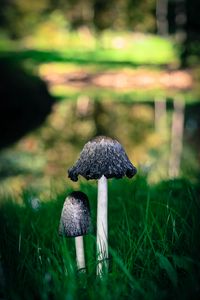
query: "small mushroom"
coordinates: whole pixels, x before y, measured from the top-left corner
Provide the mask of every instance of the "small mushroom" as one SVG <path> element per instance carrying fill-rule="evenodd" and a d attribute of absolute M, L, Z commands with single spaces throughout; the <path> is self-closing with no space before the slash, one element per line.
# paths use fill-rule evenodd
<path fill-rule="evenodd" d="M 124 149 L 118 141 L 104 136 L 99 136 L 86 143 L 81 153 L 79 158 L 73 167 L 68 170 L 68 174 L 72 181 L 78 181 L 78 176 L 81 175 L 87 179 L 98 179 L 98 196 L 97 219 L 97 257 L 98 261 L 97 270 L 97 275 L 101 276 L 103 270 L 108 271 L 108 236 L 107 213 L 107 179 L 112 178 L 121 178 L 125 176 L 130 178 L 134 176 L 137 171 L 128 158 Z"/>
<path fill-rule="evenodd" d="M 85 270 L 85 262 L 84 247 L 83 236 L 91 232 L 91 219 L 90 212 L 89 203 L 87 195 L 81 192 L 77 191 L 69 194 L 64 203 L 61 215 L 59 227 L 59 234 L 63 236 L 70 237 L 75 237 L 76 258 L 78 270 Z"/>

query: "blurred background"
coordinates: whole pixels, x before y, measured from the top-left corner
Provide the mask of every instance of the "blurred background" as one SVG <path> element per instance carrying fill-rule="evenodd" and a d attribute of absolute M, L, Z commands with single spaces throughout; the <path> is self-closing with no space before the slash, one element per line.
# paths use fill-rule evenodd
<path fill-rule="evenodd" d="M 200 4 L 199 0 L 73 0 L 9 0 L 0 0 L 0 96 L 1 100 L 0 119 L 0 199 L 13 194 L 16 200 L 24 189 L 34 189 L 43 199 L 52 189 L 62 190 L 72 184 L 67 177 L 67 170 L 76 160 L 84 144 L 95 135 L 107 135 L 117 139 L 121 142 L 131 160 L 151 184 L 168 178 L 185 177 L 196 183 L 199 179 L 200 147 L 200 90 L 199 86 L 200 74 L 200 20 L 199 16 Z"/>

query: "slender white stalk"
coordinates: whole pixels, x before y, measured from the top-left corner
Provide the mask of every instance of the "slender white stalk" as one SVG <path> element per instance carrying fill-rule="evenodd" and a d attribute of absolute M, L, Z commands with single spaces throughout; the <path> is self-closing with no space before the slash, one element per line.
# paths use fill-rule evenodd
<path fill-rule="evenodd" d="M 108 268 L 108 226 L 107 209 L 108 203 L 107 198 L 108 200 L 107 191 L 107 178 L 103 175 L 98 181 L 98 194 L 97 215 L 97 266 L 97 276 L 101 276 L 103 272 L 107 272 Z"/>
<path fill-rule="evenodd" d="M 76 257 L 77 265 L 78 270 L 85 270 L 85 262 L 84 247 L 83 236 L 78 236 L 76 237 L 75 238 Z"/>

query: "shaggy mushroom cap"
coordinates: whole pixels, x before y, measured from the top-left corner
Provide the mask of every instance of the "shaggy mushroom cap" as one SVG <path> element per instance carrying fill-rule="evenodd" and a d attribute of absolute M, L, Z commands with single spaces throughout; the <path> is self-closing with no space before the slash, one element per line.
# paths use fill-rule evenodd
<path fill-rule="evenodd" d="M 85 235 L 91 232 L 91 220 L 88 196 L 81 192 L 72 192 L 65 200 L 62 211 L 60 221 L 59 230 L 59 234 L 68 237 L 73 237 Z"/>
<path fill-rule="evenodd" d="M 68 170 L 68 175 L 71 180 L 76 181 L 78 180 L 78 176 L 81 175 L 87 179 L 100 179 L 103 175 L 107 178 L 121 178 L 125 176 L 130 178 L 134 176 L 137 171 L 128 158 L 122 145 L 116 140 L 104 136 L 100 136 L 93 139 L 86 143 L 81 153 L 79 158 L 73 167 Z"/>

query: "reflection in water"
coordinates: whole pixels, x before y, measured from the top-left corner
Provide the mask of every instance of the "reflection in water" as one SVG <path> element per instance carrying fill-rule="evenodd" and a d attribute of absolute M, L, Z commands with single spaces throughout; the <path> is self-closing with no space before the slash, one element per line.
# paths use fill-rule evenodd
<path fill-rule="evenodd" d="M 1 58 L 0 61 L 0 94 L 1 98 L 0 121 L 0 149 L 12 144 L 27 133 L 41 125 L 51 111 L 52 106 L 54 102 L 54 98 L 48 92 L 46 84 L 38 77 L 31 75 L 20 66 L 17 64 Z"/>
<path fill-rule="evenodd" d="M 169 132 L 168 127 L 169 129 L 170 124 L 168 124 L 166 98 L 156 98 L 154 102 L 154 108 L 155 112 L 154 116 L 155 130 L 155 135 L 156 137 L 160 142 L 157 149 L 156 146 L 154 152 L 155 152 L 153 166 L 151 169 L 151 174 L 148 178 L 153 181 L 157 181 L 159 179 L 157 178 L 162 179 L 166 178 L 167 174 L 168 163 L 169 151 L 168 147 L 169 143 Z"/>
<path fill-rule="evenodd" d="M 172 124 L 172 142 L 170 141 L 171 123 L 171 115 L 173 107 L 168 103 L 160 99 L 155 102 L 141 103 L 113 101 L 107 97 L 103 98 L 93 98 L 83 95 L 78 97 L 76 101 L 62 101 L 55 104 L 51 113 L 43 126 L 28 135 L 19 141 L 16 145 L 1 152 L 0 157 L 0 193 L 7 191 L 20 192 L 23 187 L 35 187 L 43 192 L 51 190 L 51 186 L 63 187 L 72 183 L 67 177 L 66 171 L 74 162 L 77 158 L 84 144 L 95 135 L 107 135 L 117 139 L 122 143 L 129 157 L 136 165 L 139 170 L 139 174 L 146 173 L 150 181 L 158 181 L 168 177 L 169 157 L 170 161 L 171 176 L 177 175 L 180 168 L 180 175 L 183 174 L 182 164 L 180 160 L 181 154 L 184 106 L 177 99 L 174 103 L 174 108 Z M 191 157 L 193 160 L 193 165 L 198 165 L 192 150 L 186 142 L 183 151 L 184 162 L 189 162 L 190 166 L 190 173 L 186 172 L 189 176 L 193 175 L 191 171 Z M 192 118 L 192 114 L 188 115 L 186 105 L 185 110 L 187 116 L 186 121 L 191 122 Z M 197 132 L 190 133 L 190 141 Z M 9 172 L 5 172 L 9 168 Z"/>
<path fill-rule="evenodd" d="M 169 162 L 169 176 L 171 177 L 175 177 L 179 176 L 180 170 L 181 159 L 183 144 L 184 121 L 184 109 L 185 105 L 183 99 L 174 99 L 174 109 L 172 122 L 171 139 L 171 150 Z"/>
<path fill-rule="evenodd" d="M 155 99 L 155 127 L 156 131 L 162 133 L 166 132 L 167 126 L 167 121 L 166 104 L 166 99 L 162 98 L 164 99 Z"/>

